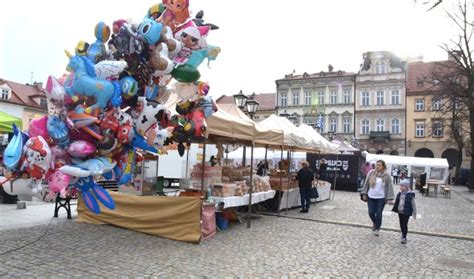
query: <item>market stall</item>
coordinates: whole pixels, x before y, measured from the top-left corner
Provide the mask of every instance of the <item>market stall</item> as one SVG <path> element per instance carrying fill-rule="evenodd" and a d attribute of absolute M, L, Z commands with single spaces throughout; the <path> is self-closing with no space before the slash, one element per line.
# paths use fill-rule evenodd
<path fill-rule="evenodd" d="M 269 202 L 270 208 L 279 212 L 280 209 L 286 209 L 298 206 L 300 205 L 296 201 L 296 196 L 299 197 L 299 192 L 297 189 L 297 182 L 295 179 L 296 172 L 298 167 L 295 159 L 300 155 L 302 161 L 304 159 L 301 154 L 306 154 L 303 152 L 313 152 L 318 151 L 321 145 L 312 139 L 310 135 L 304 133 L 291 123 L 288 119 L 274 115 L 272 115 L 259 123 L 273 129 L 279 128 L 284 130 L 284 147 L 287 151 L 286 161 L 283 158 L 283 150 L 281 150 L 280 159 L 276 165 L 278 165 L 278 170 L 276 169 L 272 172 L 270 172 L 270 184 L 272 189 L 276 191 L 276 196 L 273 200 Z M 278 154 L 273 152 L 273 160 L 278 160 Z"/>
<path fill-rule="evenodd" d="M 405 166 L 408 171 L 408 177 L 412 177 L 415 168 L 420 169 L 422 173 L 426 173 L 426 179 L 429 180 L 441 181 L 446 184 L 449 174 L 449 166 L 448 162 L 446 158 L 426 158 L 416 157 L 400 156 L 377 154 L 372 154 L 365 151 L 362 152 L 362 156 L 365 156 L 367 162 L 374 162 L 374 163 L 378 160 L 384 160 L 387 166 L 387 170 L 390 174 L 392 166 Z"/>

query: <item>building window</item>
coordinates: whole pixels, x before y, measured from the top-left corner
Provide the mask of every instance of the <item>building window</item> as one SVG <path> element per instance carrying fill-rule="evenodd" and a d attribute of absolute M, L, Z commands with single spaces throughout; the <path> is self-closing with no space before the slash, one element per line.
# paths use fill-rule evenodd
<path fill-rule="evenodd" d="M 365 135 L 369 134 L 370 126 L 370 121 L 366 119 L 365 119 L 363 120 L 362 121 L 362 126 L 361 124 L 362 129 L 361 133 Z"/>
<path fill-rule="evenodd" d="M 336 104 L 337 102 L 337 93 L 336 91 L 332 91 L 331 94 L 331 98 L 330 100 L 331 104 Z"/>
<path fill-rule="evenodd" d="M 40 99 L 40 106 L 44 108 L 47 108 L 47 100 L 45 99 Z"/>
<path fill-rule="evenodd" d="M 376 130 L 377 132 L 381 132 L 385 130 L 385 123 L 384 119 L 377 119 L 376 122 Z"/>
<path fill-rule="evenodd" d="M 351 103 L 351 90 L 345 90 L 344 93 L 344 103 L 348 104 Z"/>
<path fill-rule="evenodd" d="M 321 91 L 319 92 L 318 93 L 318 104 L 320 104 L 320 105 L 325 103 L 325 98 L 324 93 L 325 92 Z"/>
<path fill-rule="evenodd" d="M 308 115 L 307 115 L 303 117 L 303 123 L 308 125 L 311 126 L 315 125 L 316 121 L 315 122 L 316 118 L 315 117 Z"/>
<path fill-rule="evenodd" d="M 1 98 L 3 100 L 8 100 L 9 98 L 9 90 L 7 89 L 2 88 L 1 91 L 0 99 Z"/>
<path fill-rule="evenodd" d="M 400 134 L 400 120 L 396 118 L 394 118 L 393 120 L 392 118 L 391 133 L 394 134 Z"/>
<path fill-rule="evenodd" d="M 377 99 L 377 106 L 381 106 L 384 105 L 384 91 L 377 91 L 376 95 Z"/>
<path fill-rule="evenodd" d="M 369 106 L 370 104 L 369 92 L 362 92 L 362 104 L 360 105 L 365 106 Z"/>
<path fill-rule="evenodd" d="M 385 67 L 385 63 L 383 62 L 378 62 L 380 63 L 375 63 L 375 74 L 384 74 L 386 71 Z"/>
<path fill-rule="evenodd" d="M 349 116 L 344 116 L 343 121 L 343 132 L 346 133 L 350 133 L 351 131 L 351 117 Z"/>
<path fill-rule="evenodd" d="M 280 106 L 287 106 L 287 97 L 288 99 L 287 93 L 281 93 L 280 100 Z"/>
<path fill-rule="evenodd" d="M 416 99 L 415 102 L 415 111 L 423 111 L 425 110 L 425 106 L 424 99 Z"/>
<path fill-rule="evenodd" d="M 391 99 L 392 105 L 400 105 L 400 94 L 399 90 L 392 90 L 391 95 Z"/>
<path fill-rule="evenodd" d="M 305 105 L 311 105 L 311 92 L 305 92 Z"/>
<path fill-rule="evenodd" d="M 299 104 L 299 92 L 295 92 L 293 93 L 292 94 L 293 100 L 292 104 L 294 105 L 292 106 L 298 106 Z"/>
<path fill-rule="evenodd" d="M 422 121 L 416 121 L 415 124 L 415 137 L 425 137 L 425 123 Z"/>
<path fill-rule="evenodd" d="M 432 132 L 433 137 L 442 137 L 443 135 L 443 124 L 441 120 L 433 120 L 432 123 L 432 128 L 433 134 Z"/>
<path fill-rule="evenodd" d="M 458 98 L 454 98 L 454 108 L 458 110 L 461 109 L 461 102 Z"/>
<path fill-rule="evenodd" d="M 329 121 L 330 123 L 329 122 L 330 128 L 329 126 L 329 131 L 336 132 L 337 130 L 337 118 L 335 117 L 331 117 Z"/>
<path fill-rule="evenodd" d="M 442 103 L 442 99 L 440 98 L 433 98 L 432 101 L 432 109 L 433 111 L 437 111 L 441 110 Z"/>

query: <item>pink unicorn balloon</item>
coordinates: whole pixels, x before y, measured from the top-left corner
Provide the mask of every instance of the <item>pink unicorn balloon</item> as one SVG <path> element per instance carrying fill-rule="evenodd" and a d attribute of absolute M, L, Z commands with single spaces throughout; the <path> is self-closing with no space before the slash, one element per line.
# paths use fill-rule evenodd
<path fill-rule="evenodd" d="M 58 169 L 55 170 L 55 171 L 49 174 L 47 178 L 48 182 L 49 194 L 49 198 L 53 199 L 56 198 L 57 193 L 59 193 L 61 198 L 65 198 L 66 196 L 66 190 L 69 184 L 71 177 L 68 175 L 63 173 Z"/>

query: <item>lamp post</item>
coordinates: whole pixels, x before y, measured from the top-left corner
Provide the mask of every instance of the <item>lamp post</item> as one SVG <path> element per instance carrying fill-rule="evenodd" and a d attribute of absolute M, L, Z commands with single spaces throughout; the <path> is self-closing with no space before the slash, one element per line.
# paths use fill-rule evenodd
<path fill-rule="evenodd" d="M 328 134 L 329 140 L 332 141 L 334 139 L 335 133 L 334 131 L 329 131 Z"/>
<path fill-rule="evenodd" d="M 237 94 L 233 95 L 234 101 L 237 106 L 242 110 L 247 109 L 247 112 L 252 120 L 257 110 L 259 105 L 258 101 L 254 100 L 255 93 L 254 93 L 249 97 L 242 92 L 242 90 L 240 90 Z M 242 166 L 246 166 L 246 147 L 244 144 L 243 149 L 243 153 Z"/>
<path fill-rule="evenodd" d="M 233 95 L 234 101 L 237 106 L 241 109 L 243 109 L 245 107 L 248 97 L 240 90 L 238 94 Z"/>
<path fill-rule="evenodd" d="M 259 104 L 259 102 L 253 99 L 253 96 L 252 98 L 247 100 L 246 102 L 247 110 L 249 114 L 251 119 L 253 120 L 253 118 L 258 108 Z"/>

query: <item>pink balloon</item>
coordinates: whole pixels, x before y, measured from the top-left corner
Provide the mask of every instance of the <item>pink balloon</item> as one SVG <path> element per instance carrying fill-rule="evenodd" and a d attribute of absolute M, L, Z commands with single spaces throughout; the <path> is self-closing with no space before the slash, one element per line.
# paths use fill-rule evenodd
<path fill-rule="evenodd" d="M 68 153 L 72 156 L 78 158 L 83 158 L 93 154 L 97 151 L 96 146 L 86 141 L 76 141 L 72 143 L 71 143 L 68 148 Z"/>
<path fill-rule="evenodd" d="M 51 198 L 55 198 L 56 194 L 59 193 L 62 198 L 65 198 L 66 194 L 66 190 L 69 184 L 71 177 L 68 175 L 63 173 L 58 169 L 55 170 L 55 171 L 50 174 L 47 178 L 48 182 L 49 192 Z"/>
<path fill-rule="evenodd" d="M 47 124 L 48 116 L 43 116 L 43 117 L 32 119 L 29 125 L 28 132 L 30 138 L 33 137 L 41 136 L 46 139 L 50 137 L 49 136 L 47 129 Z"/>

